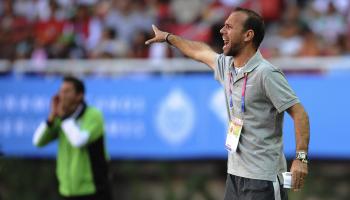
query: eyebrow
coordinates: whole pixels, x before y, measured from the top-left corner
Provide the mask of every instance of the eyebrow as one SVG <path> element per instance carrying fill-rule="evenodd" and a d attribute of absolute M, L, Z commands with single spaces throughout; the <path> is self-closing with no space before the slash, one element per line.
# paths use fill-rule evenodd
<path fill-rule="evenodd" d="M 232 27 L 233 25 L 227 22 L 225 22 L 224 25 L 227 26 L 228 26 Z"/>

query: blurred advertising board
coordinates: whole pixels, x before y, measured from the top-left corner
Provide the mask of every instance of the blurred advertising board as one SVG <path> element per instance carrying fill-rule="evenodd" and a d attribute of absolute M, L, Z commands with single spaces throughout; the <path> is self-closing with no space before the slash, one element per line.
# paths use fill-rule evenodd
<path fill-rule="evenodd" d="M 146 75 L 115 77 L 101 77 L 87 76 L 83 79 L 87 87 L 86 97 L 88 104 L 98 107 L 104 113 L 108 150 L 113 159 L 199 159 L 204 158 L 225 159 L 227 155 L 224 144 L 227 120 L 223 90 L 210 73 L 193 74 L 178 75 Z M 287 78 L 309 113 L 311 126 L 310 158 L 350 158 L 350 149 L 347 143 L 350 138 L 349 120 L 350 108 L 348 104 L 350 100 L 350 74 L 339 73 L 327 75 L 291 75 Z M 24 76 L 20 78 L 10 75 L 0 77 L 0 149 L 6 156 L 31 157 L 54 157 L 56 153 L 56 142 L 41 149 L 32 146 L 32 136 L 36 127 L 48 115 L 50 98 L 59 88 L 61 81 L 59 77 Z M 284 149 L 287 157 L 293 157 L 295 149 L 295 139 L 293 123 L 289 116 L 285 113 L 284 138 Z"/>

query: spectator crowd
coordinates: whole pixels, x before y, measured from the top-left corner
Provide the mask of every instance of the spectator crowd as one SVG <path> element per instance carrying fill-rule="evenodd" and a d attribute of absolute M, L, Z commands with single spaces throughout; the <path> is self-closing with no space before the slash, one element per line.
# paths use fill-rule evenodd
<path fill-rule="evenodd" d="M 14 60 L 19 59 L 45 59 L 58 58 L 85 59 L 108 58 L 153 58 L 176 57 L 183 56 L 165 44 L 155 44 L 150 47 L 144 45 L 145 39 L 150 38 L 152 33 L 151 24 L 155 24 L 162 29 L 189 39 L 207 42 L 218 52 L 222 51 L 222 39 L 219 31 L 225 19 L 234 7 L 239 6 L 253 9 L 261 14 L 265 20 L 267 29 L 265 39 L 261 47 L 261 51 L 266 57 L 291 56 L 331 56 L 348 55 L 350 51 L 350 1 L 345 0 L 190 0 L 52 0 L 1 0 L 0 5 L 0 59 Z"/>

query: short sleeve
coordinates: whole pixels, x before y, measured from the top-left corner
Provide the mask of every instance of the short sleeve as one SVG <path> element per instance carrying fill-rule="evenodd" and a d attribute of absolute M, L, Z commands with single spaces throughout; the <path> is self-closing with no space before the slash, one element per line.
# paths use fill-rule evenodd
<path fill-rule="evenodd" d="M 223 85 L 224 83 L 225 67 L 229 65 L 230 65 L 231 61 L 232 61 L 232 57 L 225 56 L 224 54 L 218 54 L 216 57 L 216 66 L 214 72 L 214 78 L 218 81 Z"/>
<path fill-rule="evenodd" d="M 266 71 L 264 78 L 263 77 L 264 84 L 263 84 L 266 95 L 270 100 L 279 113 L 280 113 L 286 110 L 292 106 L 300 102 L 299 100 L 290 86 L 287 81 L 284 75 L 281 71 L 277 69 L 272 69 L 274 70 L 266 70 L 265 73 Z"/>

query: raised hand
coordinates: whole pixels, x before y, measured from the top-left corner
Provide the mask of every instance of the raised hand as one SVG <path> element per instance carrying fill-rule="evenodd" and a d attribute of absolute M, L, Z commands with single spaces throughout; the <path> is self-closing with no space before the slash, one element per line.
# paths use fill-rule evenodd
<path fill-rule="evenodd" d="M 53 96 L 51 100 L 51 108 L 50 113 L 48 119 L 49 122 L 53 122 L 54 118 L 58 116 L 59 114 L 59 97 L 57 94 Z"/>
<path fill-rule="evenodd" d="M 162 31 L 158 29 L 155 25 L 152 25 L 152 28 L 154 32 L 155 36 L 152 38 L 146 41 L 145 44 L 147 45 L 158 42 L 165 42 L 166 40 L 166 36 L 170 33 Z"/>

